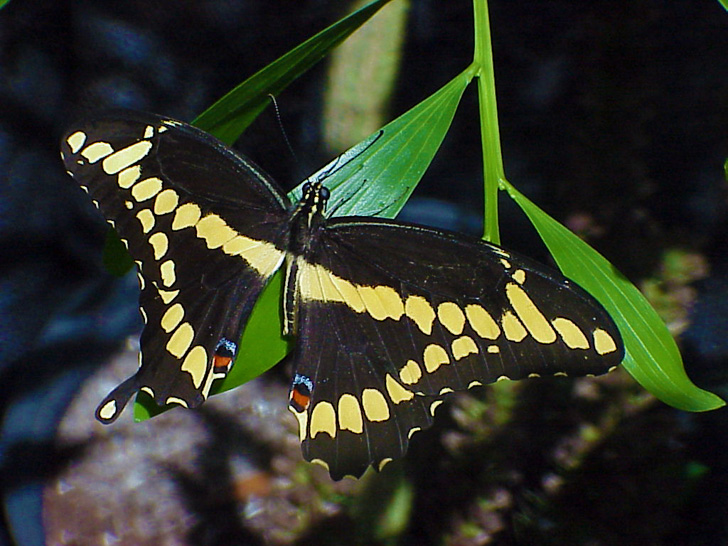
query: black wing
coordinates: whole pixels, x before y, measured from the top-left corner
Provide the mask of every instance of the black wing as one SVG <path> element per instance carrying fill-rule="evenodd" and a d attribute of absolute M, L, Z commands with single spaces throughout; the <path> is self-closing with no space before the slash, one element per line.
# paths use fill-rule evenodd
<path fill-rule="evenodd" d="M 144 390 L 160 404 L 175 403 L 190 407 L 198 406 L 207 396 L 213 379 L 224 376 L 234 358 L 240 336 L 253 305 L 269 277 L 277 270 L 283 259 L 288 200 L 274 182 L 251 163 L 209 135 L 186 124 L 151 114 L 124 111 L 113 112 L 79 123 L 62 138 L 61 147 L 66 169 L 89 195 L 120 236 L 138 266 L 141 290 L 140 306 L 145 325 L 141 338 L 141 367 L 135 375 L 114 390 L 97 408 L 97 417 L 104 422 L 113 422 L 135 391 Z"/>
<path fill-rule="evenodd" d="M 618 329 L 604 309 L 580 287 L 549 268 L 485 242 L 425 228 L 364 218 L 343 218 L 329 222 L 311 256 L 298 264 L 299 338 L 295 355 L 296 376 L 291 392 L 291 408 L 299 420 L 304 458 L 324 462 L 335 480 L 347 475 L 359 476 L 372 463 L 376 468 L 405 453 L 412 433 L 430 426 L 435 409 L 448 393 L 490 383 L 502 378 L 518 379 L 534 375 L 583 375 L 604 373 L 621 362 L 624 352 Z"/>

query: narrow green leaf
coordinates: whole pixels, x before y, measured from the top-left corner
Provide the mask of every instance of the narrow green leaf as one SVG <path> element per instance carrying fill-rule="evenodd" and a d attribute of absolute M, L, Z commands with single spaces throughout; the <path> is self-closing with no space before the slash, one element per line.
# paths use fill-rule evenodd
<path fill-rule="evenodd" d="M 0 9 L 1 9 L 6 6 L 9 2 L 11 0 L 0 0 Z"/>
<path fill-rule="evenodd" d="M 606 259 L 562 225 L 549 216 L 509 184 L 503 181 L 502 186 L 528 216 L 564 274 L 578 283 L 600 301 L 614 319 L 624 339 L 626 354 L 623 364 L 626 369 L 642 386 L 667 404 L 686 411 L 705 411 L 722 407 L 726 403 L 714 394 L 703 390 L 694 385 L 685 373 L 681 357 L 674 339 L 656 312 L 636 287 L 615 269 Z"/>
<path fill-rule="evenodd" d="M 371 17 L 390 0 L 375 0 L 367 5 L 315 35 L 247 79 L 228 93 L 195 119 L 193 124 L 229 144 L 233 143 L 270 102 L 269 95 L 276 96 L 292 82 L 314 65 Z"/>
<path fill-rule="evenodd" d="M 465 72 L 456 77 L 435 93 L 330 163 L 296 187 L 289 195 L 294 202 L 300 199 L 302 185 L 307 181 L 322 180 L 332 193 L 328 208 L 337 216 L 363 215 L 393 218 L 403 207 L 437 152 L 450 126 L 461 97 L 470 80 L 470 76 Z"/>
<path fill-rule="evenodd" d="M 718 0 L 726 11 L 728 11 L 728 0 Z"/>

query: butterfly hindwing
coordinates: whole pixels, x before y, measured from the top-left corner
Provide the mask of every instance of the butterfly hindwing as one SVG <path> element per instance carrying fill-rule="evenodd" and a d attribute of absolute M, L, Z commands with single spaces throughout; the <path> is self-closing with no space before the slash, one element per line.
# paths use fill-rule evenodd
<path fill-rule="evenodd" d="M 308 404 L 290 404 L 299 421 L 306 459 L 324 461 L 333 476 L 360 475 L 370 463 L 376 467 L 405 452 L 411 434 L 430 425 L 435 409 L 446 394 L 493 382 L 501 378 L 518 379 L 534 375 L 572 374 L 577 375 L 600 374 L 619 364 L 623 356 L 620 336 L 611 318 L 586 292 L 556 272 L 523 257 L 478 240 L 455 237 L 445 232 L 392 222 L 348 218 L 329 221 L 313 251 L 298 265 L 299 339 L 295 362 L 298 381 L 308 380 Z M 367 446 L 352 459 L 349 443 Z"/>
<path fill-rule="evenodd" d="M 267 281 L 283 261 L 284 251 L 275 244 L 284 238 L 289 202 L 277 185 L 252 164 L 209 135 L 190 126 L 155 115 L 123 111 L 113 113 L 79 124 L 62 139 L 62 155 L 68 171 L 80 184 L 118 233 L 138 266 L 141 290 L 140 307 L 146 325 L 141 338 L 141 364 L 139 372 L 104 399 L 96 415 L 105 422 L 114 421 L 130 396 L 140 389 L 152 395 L 159 404 L 173 402 L 190 407 L 198 406 L 207 395 L 213 378 L 224 376 L 254 302 Z"/>

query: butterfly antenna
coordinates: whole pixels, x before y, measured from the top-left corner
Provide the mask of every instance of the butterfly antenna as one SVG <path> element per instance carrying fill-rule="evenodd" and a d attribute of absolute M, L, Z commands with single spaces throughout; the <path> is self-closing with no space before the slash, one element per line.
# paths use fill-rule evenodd
<path fill-rule="evenodd" d="M 268 96 L 272 103 L 275 111 L 277 121 L 285 142 L 288 149 L 296 164 L 300 164 L 299 160 L 291 144 L 283 124 L 282 119 L 280 114 L 280 110 L 276 99 L 274 95 L 269 93 Z"/>

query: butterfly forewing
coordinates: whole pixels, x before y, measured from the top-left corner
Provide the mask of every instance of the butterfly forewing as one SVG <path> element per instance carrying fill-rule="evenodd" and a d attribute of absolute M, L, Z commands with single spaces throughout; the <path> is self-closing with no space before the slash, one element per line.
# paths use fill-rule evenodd
<path fill-rule="evenodd" d="M 140 307 L 146 325 L 141 338 L 141 366 L 138 373 L 109 395 L 100 405 L 96 416 L 105 421 L 114 421 L 130 396 L 140 389 L 153 396 L 158 403 L 176 403 L 193 408 L 206 398 L 213 378 L 225 375 L 251 308 L 268 279 L 282 263 L 288 200 L 270 179 L 249 162 L 207 134 L 185 124 L 149 114 L 129 112 L 114 112 L 77 125 L 62 140 L 62 155 L 68 172 L 75 178 L 119 234 L 138 266 L 141 290 Z"/>
<path fill-rule="evenodd" d="M 300 317 L 296 377 L 309 378 L 311 391 L 304 415 L 292 407 L 299 418 L 306 459 L 324 461 L 335 478 L 347 474 L 359 476 L 370 463 L 376 467 L 405 452 L 411 434 L 430 425 L 435 408 L 446 394 L 493 382 L 501 378 L 518 379 L 534 375 L 577 375 L 600 374 L 619 364 L 623 356 L 620 336 L 611 318 L 587 293 L 555 271 L 482 241 L 465 239 L 431 229 L 371 219 L 341 219 L 329 221 L 310 255 L 299 263 L 298 290 Z M 350 445 L 366 446 L 353 457 Z"/>

